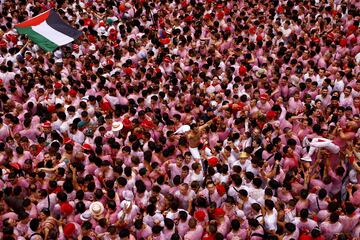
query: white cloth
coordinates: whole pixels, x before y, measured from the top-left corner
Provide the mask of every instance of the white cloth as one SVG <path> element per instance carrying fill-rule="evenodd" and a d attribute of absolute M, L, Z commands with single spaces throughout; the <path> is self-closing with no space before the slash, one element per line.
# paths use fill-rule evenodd
<path fill-rule="evenodd" d="M 189 147 L 189 149 L 194 159 L 201 159 L 200 153 L 197 147 L 195 148 L 193 148 Z"/>
<path fill-rule="evenodd" d="M 182 126 L 173 133 L 176 134 L 182 134 L 188 132 L 190 130 L 190 126 L 188 125 L 184 125 Z"/>

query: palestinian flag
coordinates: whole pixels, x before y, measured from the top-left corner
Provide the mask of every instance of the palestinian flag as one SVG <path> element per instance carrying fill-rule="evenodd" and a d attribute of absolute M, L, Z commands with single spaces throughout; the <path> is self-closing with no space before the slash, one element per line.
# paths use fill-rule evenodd
<path fill-rule="evenodd" d="M 76 39 L 82 35 L 82 33 L 74 28 L 65 23 L 61 18 L 55 11 L 51 9 L 23 22 L 14 26 L 19 34 L 26 34 L 32 41 L 38 45 L 43 49 L 49 52 L 54 51 L 57 47 L 68 44 Z"/>

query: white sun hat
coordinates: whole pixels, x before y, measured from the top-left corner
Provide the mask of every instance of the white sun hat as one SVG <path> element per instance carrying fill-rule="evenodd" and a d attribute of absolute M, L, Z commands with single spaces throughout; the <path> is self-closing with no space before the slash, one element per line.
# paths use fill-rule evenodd
<path fill-rule="evenodd" d="M 112 131 L 114 132 L 119 131 L 123 128 L 123 124 L 120 122 L 114 122 L 112 125 Z"/>
<path fill-rule="evenodd" d="M 102 203 L 97 201 L 98 202 L 95 202 L 91 203 L 90 207 L 89 208 L 90 211 L 92 216 L 97 216 L 101 215 L 104 211 L 104 207 Z"/>

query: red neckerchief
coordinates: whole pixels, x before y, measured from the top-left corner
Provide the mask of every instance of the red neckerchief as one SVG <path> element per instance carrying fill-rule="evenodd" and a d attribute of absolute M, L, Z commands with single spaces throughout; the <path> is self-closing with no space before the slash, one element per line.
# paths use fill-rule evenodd
<path fill-rule="evenodd" d="M 264 129 L 263 128 L 265 124 L 266 123 L 260 122 L 257 123 L 257 124 L 260 129 Z"/>
<path fill-rule="evenodd" d="M 57 186 L 52 192 L 54 193 L 58 193 L 62 191 L 61 187 L 59 186 Z"/>

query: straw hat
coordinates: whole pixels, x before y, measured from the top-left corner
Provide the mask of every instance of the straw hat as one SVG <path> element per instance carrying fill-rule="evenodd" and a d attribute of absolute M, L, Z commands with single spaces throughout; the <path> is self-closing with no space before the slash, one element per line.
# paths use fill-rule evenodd
<path fill-rule="evenodd" d="M 261 68 L 257 70 L 255 74 L 256 76 L 256 77 L 260 78 L 262 75 L 266 74 L 266 70 Z"/>
<path fill-rule="evenodd" d="M 95 202 L 91 203 L 91 204 L 89 208 L 89 212 L 90 211 L 92 216 L 97 216 L 101 215 L 104 211 L 104 207 L 102 203 L 100 202 Z"/>
<path fill-rule="evenodd" d="M 242 158 L 248 158 L 249 157 L 247 153 L 245 152 L 241 152 L 239 157 Z"/>
<path fill-rule="evenodd" d="M 114 122 L 112 125 L 112 131 L 119 131 L 123 128 L 123 124 L 120 122 Z"/>

